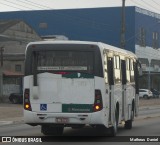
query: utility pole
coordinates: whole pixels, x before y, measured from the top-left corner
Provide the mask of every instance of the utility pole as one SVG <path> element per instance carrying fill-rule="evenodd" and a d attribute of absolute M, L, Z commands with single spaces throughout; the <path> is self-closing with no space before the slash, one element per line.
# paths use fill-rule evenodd
<path fill-rule="evenodd" d="M 124 49 L 125 49 L 125 0 L 122 0 L 122 12 L 121 16 L 122 14 L 121 18 L 122 22 L 121 23 L 121 48 Z"/>
<path fill-rule="evenodd" d="M 0 73 L 0 100 L 2 103 L 3 91 L 3 55 L 4 47 L 2 47 L 4 46 L 0 47 L 0 54 L 1 60 Z"/>
<path fill-rule="evenodd" d="M 148 74 L 148 89 L 151 90 L 151 69 L 150 71 L 151 67 L 151 59 L 149 59 L 149 64 L 148 69 L 149 67 Z"/>
<path fill-rule="evenodd" d="M 122 0 L 122 5 L 121 20 L 121 44 L 120 44 L 122 49 L 125 49 L 125 0 Z M 126 101 L 127 97 L 126 99 L 126 95 L 124 91 L 122 91 L 122 115 L 123 117 L 121 118 L 125 119 L 126 117 L 126 112 L 125 114 L 127 106 Z M 123 90 L 127 89 L 123 86 L 125 85 L 122 85 L 122 90 Z"/>

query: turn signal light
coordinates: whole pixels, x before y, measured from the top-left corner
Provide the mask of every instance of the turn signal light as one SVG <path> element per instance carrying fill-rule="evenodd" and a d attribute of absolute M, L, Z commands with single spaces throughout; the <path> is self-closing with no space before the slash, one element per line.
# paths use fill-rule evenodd
<path fill-rule="evenodd" d="M 28 109 L 30 108 L 30 105 L 29 104 L 25 104 L 25 108 Z"/>
<path fill-rule="evenodd" d="M 95 107 L 96 110 L 99 110 L 100 108 L 99 104 L 98 106 L 97 104 Z"/>
<path fill-rule="evenodd" d="M 103 109 L 103 104 L 101 92 L 100 90 L 95 90 L 95 98 L 93 108 L 94 113 L 95 112 L 99 111 Z"/>
<path fill-rule="evenodd" d="M 24 109 L 29 111 L 33 111 L 32 110 L 30 102 L 30 90 L 29 89 L 25 89 L 24 94 Z"/>

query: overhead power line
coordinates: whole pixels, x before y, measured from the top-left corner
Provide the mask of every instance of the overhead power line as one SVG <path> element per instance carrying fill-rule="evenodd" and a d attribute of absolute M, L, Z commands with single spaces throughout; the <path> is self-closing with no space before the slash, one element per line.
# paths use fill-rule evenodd
<path fill-rule="evenodd" d="M 55 11 L 54 15 L 63 16 L 64 16 L 71 19 L 76 19 L 86 22 L 90 22 L 95 24 L 93 25 L 100 24 L 104 26 L 110 27 L 111 26 L 105 23 L 99 22 L 95 22 L 94 20 L 86 19 L 76 16 L 66 14 L 59 12 L 61 11 L 57 12 Z M 51 10 L 51 7 L 49 7 L 35 3 L 36 2 L 32 2 L 28 0 L 24 0 L 27 1 L 36 5 L 36 4 L 40 6 L 44 6 L 44 7 L 49 9 L 50 8 Z M 9 0 L 4 0 L 8 2 L 8 3 L 12 3 L 13 5 L 13 2 L 7 1 Z M 35 10 L 33 8 L 27 7 L 31 10 Z M 16 3 L 16 4 L 14 2 L 15 5 L 19 5 Z M 43 8 L 42 10 L 47 10 Z M 16 0 L 19 1 L 21 0 Z"/>
<path fill-rule="evenodd" d="M 50 9 L 54 9 L 56 8 L 46 6 L 46 5 L 39 4 L 31 1 L 29 0 L 24 0 L 26 1 L 33 4 L 37 6 L 39 6 L 44 9 L 45 8 Z"/>
<path fill-rule="evenodd" d="M 79 21 L 78 25 L 84 24 L 88 27 L 90 27 L 94 29 L 108 31 L 115 31 L 109 28 L 107 28 L 111 26 L 105 23 L 97 22 L 93 20 L 87 19 L 85 19 L 81 17 L 70 15 L 58 12 L 59 13 L 53 13 L 53 15 L 64 16 L 65 16 L 65 19 L 68 19 L 70 23 L 76 23 L 78 19 Z M 25 6 L 21 4 L 13 3 L 13 0 L 12 2 L 8 0 L 5 0 L 5 2 L 9 2 L 7 4 L 5 3 L 0 2 L 2 4 L 19 10 L 25 10 L 17 7 L 18 6 L 23 7 L 29 9 L 29 10 L 33 10 L 35 9 L 31 8 L 32 7 L 34 6 L 35 7 L 43 10 L 50 9 L 55 9 L 52 7 L 47 6 L 40 4 L 39 4 L 35 2 L 33 2 L 29 0 L 16 0 L 18 3 L 18 1 L 22 3 L 25 3 L 27 6 Z M 132 0 L 129 0 L 136 4 L 144 8 L 144 6 L 147 10 L 148 9 L 150 5 L 147 2 L 147 4 L 143 5 L 140 3 L 136 1 Z M 134 36 L 130 37 L 127 41 L 129 41 L 134 38 L 137 34 Z M 145 6 L 147 5 L 147 7 Z M 30 6 L 31 6 L 30 8 L 29 6 Z M 42 18 L 42 15 L 41 16 Z"/>
<path fill-rule="evenodd" d="M 156 5 L 160 6 L 160 5 L 157 1 L 153 0 L 152 0 Z"/>
<path fill-rule="evenodd" d="M 108 31 L 115 31 L 111 29 L 109 25 L 105 23 L 97 22 L 94 20 L 85 19 L 83 18 L 71 15 L 63 14 L 65 13 L 57 12 L 55 11 L 53 14 L 53 15 L 62 16 L 66 19 L 70 20 L 67 22 L 71 23 L 75 23 L 77 25 L 82 25 L 82 24 L 93 29 Z M 10 7 L 15 8 L 19 10 L 25 10 L 17 7 L 12 6 L 14 5 L 19 6 L 22 6 L 28 9 L 29 7 L 29 10 L 35 10 L 32 8 L 27 6 L 27 7 L 20 4 L 14 3 L 8 0 L 6 0 L 4 1 L 10 4 L 6 4 Z M 38 13 L 39 16 L 42 17 L 42 14 Z M 26 0 L 29 2 L 31 1 Z M 78 23 L 76 22 L 79 21 Z M 1 1 L 0 3 L 2 3 Z M 34 4 L 36 4 L 35 2 Z"/>
<path fill-rule="evenodd" d="M 147 10 L 155 10 L 159 11 L 160 10 L 149 3 L 147 2 L 149 1 L 143 0 L 140 1 L 136 0 L 129 0 L 137 6 L 141 6 L 139 7 L 144 8 Z M 151 0 L 154 2 L 156 1 Z M 156 4 L 158 5 L 157 1 Z M 137 3 L 137 1 L 138 1 L 138 2 Z M 141 2 L 143 3 L 140 3 Z M 160 7 L 160 4 L 159 5 Z"/>
<path fill-rule="evenodd" d="M 14 8 L 20 10 L 24 10 L 22 9 L 21 9 L 15 6 L 12 6 L 8 4 L 1 2 L 0 3 L 0 4 L 4 5 L 8 7 Z"/>
<path fill-rule="evenodd" d="M 15 0 L 21 3 L 29 5 L 34 7 L 35 8 L 36 7 L 40 9 L 44 9 L 43 8 L 38 6 L 35 4 L 30 4 L 32 3 L 25 1 L 27 0 Z"/>
<path fill-rule="evenodd" d="M 149 6 L 148 8 L 140 3 L 136 1 L 132 0 L 129 0 L 133 3 L 137 5 L 136 6 L 138 5 L 139 6 L 146 9 L 149 9 Z"/>
<path fill-rule="evenodd" d="M 140 0 L 148 6 L 153 8 L 154 9 L 158 10 L 159 12 L 160 9 L 157 9 L 157 8 L 153 6 L 145 0 Z"/>
<path fill-rule="evenodd" d="M 29 9 L 31 8 L 20 4 L 16 4 L 16 6 L 24 7 L 25 8 Z M 7 2 L 11 4 L 14 4 L 15 6 L 15 3 L 7 0 L 4 1 Z"/>

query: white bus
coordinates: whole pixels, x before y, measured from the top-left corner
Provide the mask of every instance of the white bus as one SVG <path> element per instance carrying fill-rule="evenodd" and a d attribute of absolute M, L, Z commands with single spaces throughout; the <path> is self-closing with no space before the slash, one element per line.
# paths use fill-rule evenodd
<path fill-rule="evenodd" d="M 24 117 L 25 123 L 33 126 L 37 125 L 41 125 L 41 132 L 45 135 L 62 135 L 65 127 L 80 128 L 89 125 L 97 129 L 101 135 L 107 135 L 114 136 L 116 135 L 119 124 L 123 124 L 126 129 L 132 129 L 132 122 L 138 111 L 138 98 L 139 100 L 138 91 L 138 63 L 137 58 L 134 53 L 124 50 L 99 42 L 71 41 L 43 41 L 41 42 L 33 42 L 28 44 L 26 51 L 25 66 L 24 89 Z"/>

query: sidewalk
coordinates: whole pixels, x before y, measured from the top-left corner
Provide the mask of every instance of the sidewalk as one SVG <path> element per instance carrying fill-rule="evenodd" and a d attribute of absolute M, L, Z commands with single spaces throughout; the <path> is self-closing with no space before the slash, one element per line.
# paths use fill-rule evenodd
<path fill-rule="evenodd" d="M 16 104 L 6 103 L 4 104 L 0 103 L 0 126 L 11 124 L 23 123 L 24 122 L 23 117 L 23 105 L 21 104 Z M 160 111 L 160 99 L 155 99 L 143 100 L 144 99 L 140 100 L 139 105 L 140 105 L 139 107 L 139 111 L 150 110 L 155 109 L 159 109 Z M 160 116 L 160 113 L 155 113 L 157 114 L 144 115 L 140 115 L 135 119 L 141 119 L 145 118 L 154 117 Z"/>
<path fill-rule="evenodd" d="M 6 125 L 10 124 L 23 123 L 23 105 L 21 104 L 16 104 L 6 103 L 4 104 L 0 104 L 0 126 Z"/>

